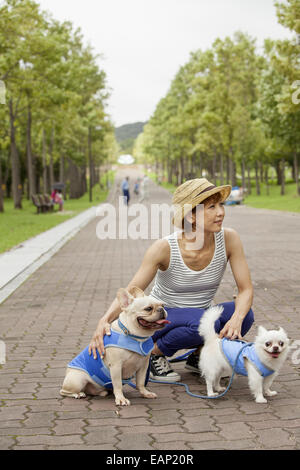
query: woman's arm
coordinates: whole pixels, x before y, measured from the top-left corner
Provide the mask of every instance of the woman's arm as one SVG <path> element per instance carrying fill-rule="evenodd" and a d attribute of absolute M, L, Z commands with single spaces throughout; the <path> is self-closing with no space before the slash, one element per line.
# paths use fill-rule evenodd
<path fill-rule="evenodd" d="M 128 285 L 127 290 L 129 290 L 134 286 L 138 287 L 143 290 L 147 288 L 154 278 L 158 269 L 166 269 L 169 263 L 170 251 L 168 242 L 165 240 L 158 240 L 147 250 L 140 267 Z M 93 353 L 93 356 L 96 360 L 97 356 L 96 349 L 102 357 L 105 353 L 103 341 L 104 335 L 110 335 L 110 324 L 117 319 L 121 311 L 118 300 L 116 297 L 105 314 L 100 320 L 94 334 L 89 346 L 89 354 Z"/>
<path fill-rule="evenodd" d="M 241 329 L 243 321 L 250 309 L 253 301 L 253 288 L 250 273 L 240 238 L 237 232 L 231 229 L 225 229 L 225 239 L 228 257 L 232 271 L 238 290 L 238 294 L 235 303 L 235 311 L 231 318 L 220 332 L 220 338 L 226 337 L 230 339 L 234 339 L 237 338 L 242 339 L 241 334 Z"/>

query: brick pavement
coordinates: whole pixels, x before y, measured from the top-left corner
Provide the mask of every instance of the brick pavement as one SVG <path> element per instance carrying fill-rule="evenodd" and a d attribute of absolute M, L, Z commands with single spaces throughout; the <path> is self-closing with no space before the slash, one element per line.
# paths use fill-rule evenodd
<path fill-rule="evenodd" d="M 0 449 L 80 449 L 135 450 L 258 449 L 300 449 L 300 390 L 299 365 L 293 364 L 290 355 L 275 383 L 279 393 L 277 397 L 268 398 L 268 404 L 259 405 L 254 402 L 248 389 L 246 377 L 237 377 L 227 395 L 219 400 L 203 400 L 188 396 L 182 387 L 150 383 L 149 387 L 160 395 L 156 401 L 140 398 L 135 390 L 126 386 L 126 395 L 131 400 L 132 406 L 117 409 L 111 396 L 106 398 L 91 397 L 80 401 L 60 397 L 59 391 L 68 361 L 88 344 L 98 320 L 112 301 L 118 288 L 126 285 L 138 267 L 144 253 L 151 240 L 131 240 L 99 241 L 95 235 L 97 219 L 83 229 L 50 260 L 37 271 L 0 306 L 0 336 L 7 344 L 7 364 L 0 368 Z M 300 306 L 299 280 L 300 276 L 299 234 L 300 228 L 300 215 L 241 207 L 227 207 L 226 225 L 238 230 L 243 241 L 255 288 L 254 310 L 256 317 L 256 326 L 248 333 L 247 340 L 253 340 L 257 325 L 262 324 L 268 327 L 283 326 L 293 340 L 300 340 L 299 320 Z M 182 374 L 182 381 L 188 383 L 192 392 L 205 394 L 204 381 L 186 370 L 182 362 L 173 366 Z M 230 301 L 235 288 L 229 266 L 215 301 Z M 151 202 L 170 202 L 171 198 L 167 191 L 151 183 Z M 112 190 L 110 201 L 118 194 Z"/>

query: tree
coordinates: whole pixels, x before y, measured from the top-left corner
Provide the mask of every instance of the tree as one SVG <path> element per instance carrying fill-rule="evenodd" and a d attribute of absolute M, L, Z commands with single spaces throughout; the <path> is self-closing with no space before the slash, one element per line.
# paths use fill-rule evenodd
<path fill-rule="evenodd" d="M 42 190 L 47 193 L 56 178 L 64 179 L 72 173 L 72 185 L 77 181 L 84 181 L 87 161 L 89 106 L 94 107 L 97 117 L 96 127 L 106 120 L 101 132 L 95 132 L 93 145 L 97 148 L 97 155 L 101 154 L 99 147 L 105 138 L 106 133 L 111 133 L 111 127 L 105 108 L 108 96 L 105 73 L 97 64 L 98 57 L 89 46 L 85 46 L 80 30 L 73 30 L 73 25 L 68 22 L 60 23 L 47 13 L 41 12 L 38 4 L 31 0 L 3 0 L 0 6 L 0 80 L 5 81 L 7 92 L 7 104 L 4 114 L 9 127 L 11 166 L 14 203 L 16 208 L 22 208 L 21 198 L 25 183 L 28 182 L 28 196 L 40 190 L 40 182 L 42 178 Z M 96 164 L 101 163 L 101 157 L 96 157 Z M 79 175 L 79 179 L 74 178 L 75 172 Z"/>

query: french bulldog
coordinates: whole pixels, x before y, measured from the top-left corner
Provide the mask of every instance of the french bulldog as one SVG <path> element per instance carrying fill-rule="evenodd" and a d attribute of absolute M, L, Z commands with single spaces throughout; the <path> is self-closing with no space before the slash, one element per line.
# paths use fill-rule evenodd
<path fill-rule="evenodd" d="M 105 354 L 102 359 L 97 351 L 97 359 L 90 355 L 87 348 L 68 364 L 66 375 L 60 393 L 63 396 L 77 398 L 85 398 L 87 394 L 105 396 L 109 393 L 108 390 L 112 388 L 115 398 L 116 405 L 123 406 L 130 405 L 130 401 L 123 395 L 123 381 L 130 380 L 135 375 L 136 387 L 142 396 L 150 399 L 157 398 L 156 394 L 146 389 L 145 384 L 150 355 L 153 348 L 153 342 L 151 336 L 158 330 L 162 329 L 166 324 L 171 323 L 167 319 L 167 313 L 160 302 L 150 296 L 146 296 L 142 290 L 137 287 L 132 287 L 129 292 L 125 289 L 119 289 L 117 296 L 122 310 L 118 319 L 111 324 L 111 336 L 104 336 Z M 115 344 L 110 343 L 115 340 Z"/>

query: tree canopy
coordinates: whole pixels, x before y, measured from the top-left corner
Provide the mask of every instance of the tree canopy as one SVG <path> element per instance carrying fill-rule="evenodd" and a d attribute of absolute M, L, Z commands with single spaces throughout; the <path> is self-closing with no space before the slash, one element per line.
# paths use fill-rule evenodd
<path fill-rule="evenodd" d="M 268 181 L 268 171 L 271 165 L 276 169 L 279 184 L 283 183 L 286 166 L 290 166 L 299 189 L 298 165 L 300 150 L 300 99 L 293 99 L 293 95 L 300 98 L 300 41 L 296 38 L 300 31 L 300 6 L 298 0 L 289 0 L 284 3 L 276 3 L 278 18 L 281 24 L 295 33 L 291 40 L 277 41 L 266 39 L 263 52 L 258 52 L 255 39 L 242 32 L 236 32 L 232 38 L 216 39 L 211 48 L 204 51 L 200 49 L 191 53 L 189 61 L 181 67 L 174 78 L 168 91 L 158 104 L 142 135 L 137 139 L 134 152 L 136 157 L 143 161 L 155 164 L 157 172 L 167 172 L 169 180 L 179 184 L 188 178 L 203 175 L 221 183 L 227 182 L 236 185 L 238 176 L 250 192 L 250 172 L 255 171 L 257 179 L 257 190 L 259 194 L 258 176 L 263 174 Z"/>

